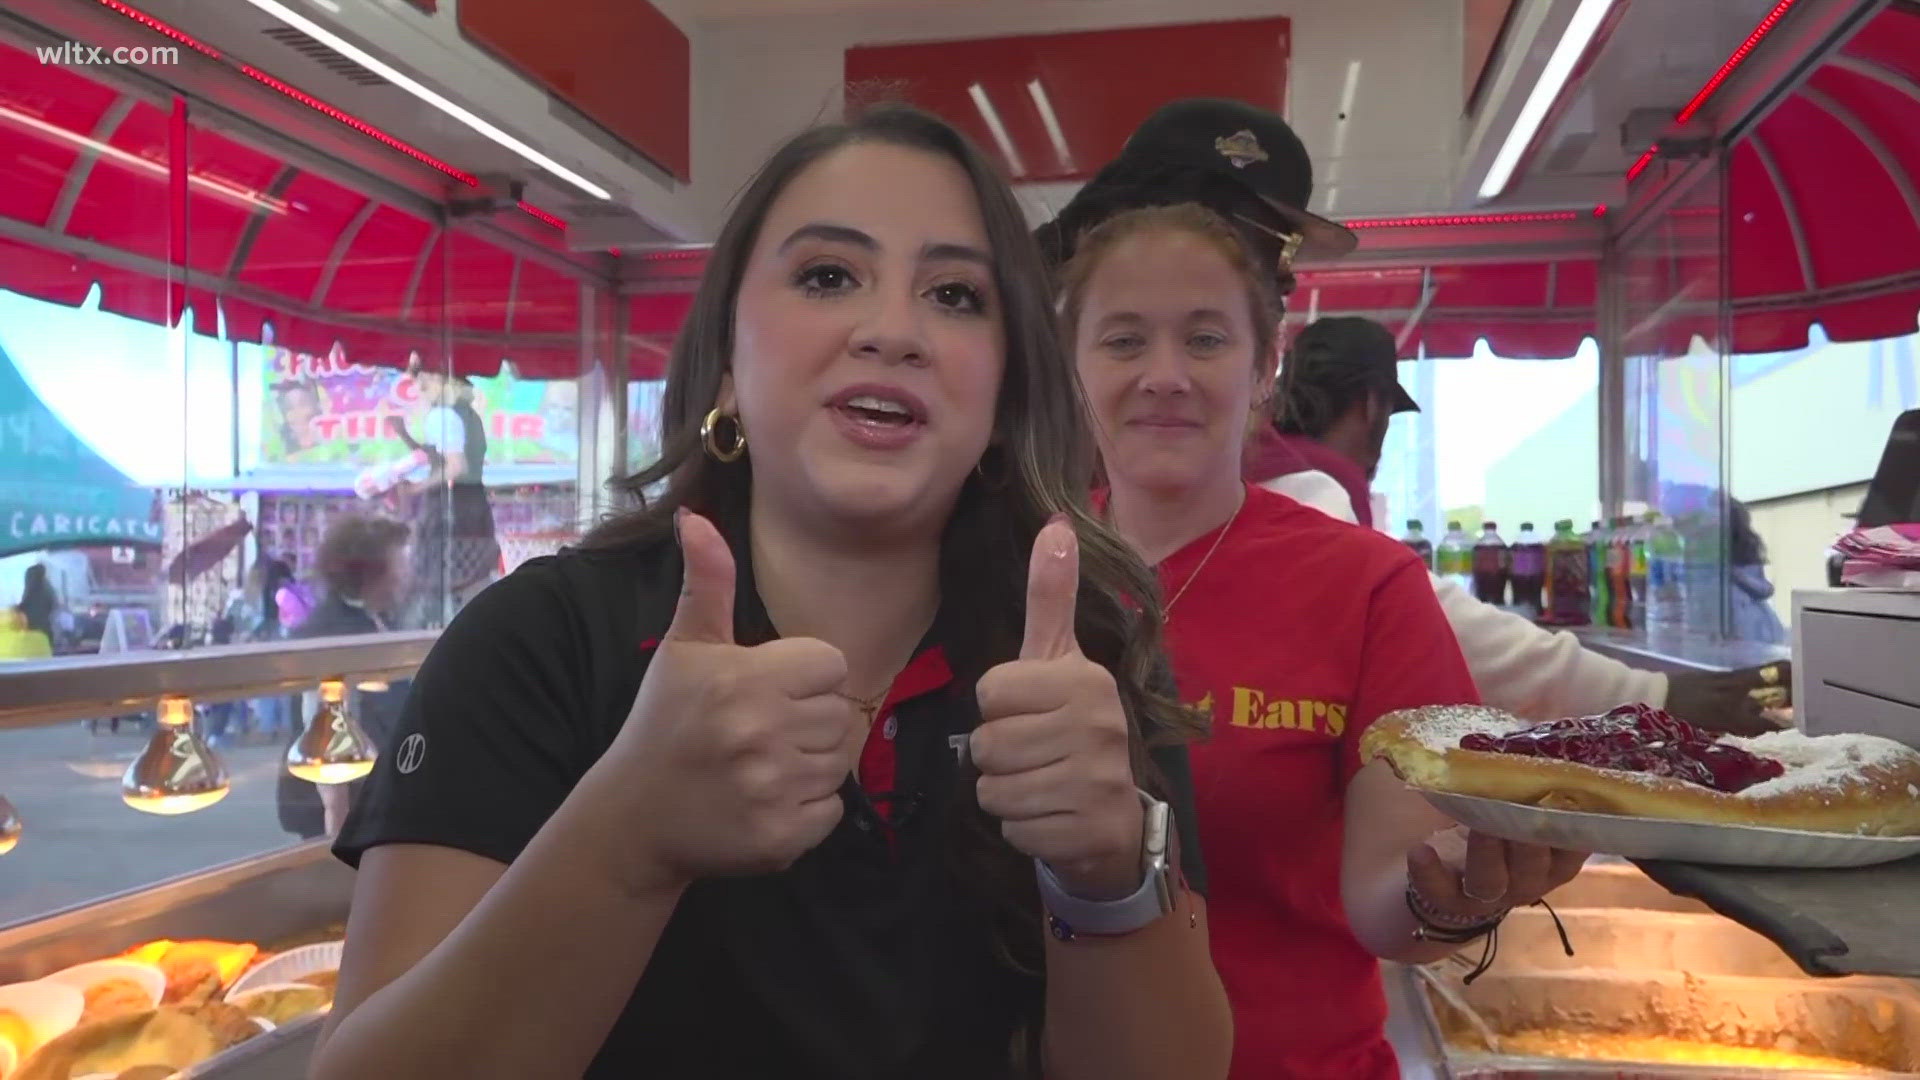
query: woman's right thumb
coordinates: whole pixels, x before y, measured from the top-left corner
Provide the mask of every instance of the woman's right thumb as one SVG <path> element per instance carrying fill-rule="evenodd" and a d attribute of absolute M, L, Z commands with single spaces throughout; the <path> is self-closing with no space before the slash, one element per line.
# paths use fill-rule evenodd
<path fill-rule="evenodd" d="M 726 542 L 712 523 L 697 513 L 683 508 L 676 511 L 675 526 L 683 561 L 683 586 L 672 623 L 666 635 L 667 640 L 728 644 L 733 644 L 733 614 L 736 580 L 736 570 L 733 555 Z"/>

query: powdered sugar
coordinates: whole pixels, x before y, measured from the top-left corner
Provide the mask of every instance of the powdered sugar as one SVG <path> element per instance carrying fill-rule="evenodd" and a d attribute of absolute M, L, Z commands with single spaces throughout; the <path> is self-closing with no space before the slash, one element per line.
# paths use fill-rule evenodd
<path fill-rule="evenodd" d="M 1533 725 L 1492 707 L 1469 705 L 1425 707 L 1414 711 L 1416 718 L 1408 727 L 1409 733 L 1429 750 L 1440 752 L 1458 748 L 1460 739 L 1468 734 L 1483 733 L 1499 736 L 1522 730 Z"/>
<path fill-rule="evenodd" d="M 1920 761 L 1920 752 L 1893 740 L 1867 734 L 1836 734 L 1809 736 L 1798 730 L 1785 730 L 1752 737 L 1723 736 L 1721 741 L 1782 763 L 1787 769 L 1784 775 L 1746 788 L 1738 797 L 1757 798 L 1841 788 L 1847 781 L 1861 779 L 1866 768 L 1877 766 L 1890 769 L 1904 762 Z"/>

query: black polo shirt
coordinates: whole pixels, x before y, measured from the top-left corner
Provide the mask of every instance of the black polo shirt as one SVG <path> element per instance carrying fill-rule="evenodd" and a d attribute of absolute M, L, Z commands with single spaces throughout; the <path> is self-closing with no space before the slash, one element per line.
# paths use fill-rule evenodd
<path fill-rule="evenodd" d="M 962 775 L 948 736 L 969 732 L 979 717 L 971 679 L 954 673 L 943 645 L 945 613 L 893 687 L 846 790 L 847 812 L 831 836 L 783 873 L 698 881 L 683 896 L 627 1006 L 587 1075 L 592 1077 L 821 1079 L 1005 1076 L 1016 1032 L 1041 1018 L 1043 985 L 1007 964 L 993 936 L 992 914 L 949 857 L 958 809 L 970 806 L 970 777 Z M 448 627 L 415 677 L 398 725 L 334 849 L 350 865 L 368 848 L 385 843 L 424 843 L 463 849 L 509 864 L 610 744 L 625 720 L 655 646 L 670 624 L 680 591 L 681 567 L 676 546 L 668 542 L 628 555 L 570 553 L 531 561 L 472 601 Z M 1204 888 L 1185 750 L 1154 752 L 1183 835 L 1184 869 L 1193 888 Z M 772 632 L 743 564 L 736 612 L 744 642 Z"/>

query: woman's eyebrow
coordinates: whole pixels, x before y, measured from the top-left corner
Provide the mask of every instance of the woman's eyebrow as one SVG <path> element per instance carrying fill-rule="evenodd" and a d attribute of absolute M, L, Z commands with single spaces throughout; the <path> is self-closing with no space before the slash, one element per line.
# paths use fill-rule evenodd
<path fill-rule="evenodd" d="M 784 251 L 803 239 L 811 239 L 852 244 L 870 250 L 879 250 L 880 244 L 873 237 L 861 230 L 849 226 L 820 222 L 800 226 L 781 243 L 780 250 Z"/>

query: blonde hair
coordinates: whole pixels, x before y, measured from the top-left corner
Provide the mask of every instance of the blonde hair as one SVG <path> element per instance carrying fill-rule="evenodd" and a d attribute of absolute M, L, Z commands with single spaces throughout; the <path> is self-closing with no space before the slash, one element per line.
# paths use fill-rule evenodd
<path fill-rule="evenodd" d="M 1197 203 L 1137 208 L 1118 213 L 1088 230 L 1079 240 L 1073 256 L 1060 272 L 1060 320 L 1069 354 L 1076 354 L 1078 325 L 1091 277 L 1110 253 L 1125 240 L 1146 234 L 1171 233 L 1195 237 L 1215 248 L 1242 282 L 1254 337 L 1254 365 L 1264 394 L 1257 408 L 1263 412 L 1271 401 L 1268 392 L 1278 363 L 1279 301 L 1268 273 L 1262 270 L 1240 233 L 1221 216 Z"/>

